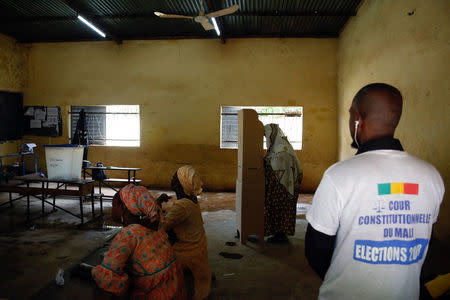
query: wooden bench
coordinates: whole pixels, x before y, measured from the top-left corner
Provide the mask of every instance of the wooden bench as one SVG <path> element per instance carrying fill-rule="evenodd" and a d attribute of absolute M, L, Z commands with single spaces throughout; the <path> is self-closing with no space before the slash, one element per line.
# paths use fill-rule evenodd
<path fill-rule="evenodd" d="M 138 179 L 130 178 L 132 179 L 128 179 L 112 178 L 107 178 L 109 179 L 104 179 L 103 182 L 111 182 L 128 183 L 139 183 L 143 180 Z"/>
<path fill-rule="evenodd" d="M 136 172 L 142 169 L 140 168 L 116 167 L 108 166 L 110 167 L 102 167 L 92 166 L 90 167 L 83 167 L 83 177 L 85 180 L 87 174 L 92 176 L 92 174 L 88 173 L 88 170 L 95 170 L 114 171 L 126 171 L 128 174 L 127 178 L 109 178 L 102 180 L 97 180 L 99 184 L 99 193 L 103 195 L 102 197 L 107 198 L 113 198 L 110 196 L 102 194 L 102 190 L 101 189 L 103 185 L 108 186 L 116 192 L 119 190 L 112 185 L 114 183 L 118 183 L 122 185 L 131 183 L 135 184 L 139 184 L 142 180 L 140 179 L 136 179 Z"/>

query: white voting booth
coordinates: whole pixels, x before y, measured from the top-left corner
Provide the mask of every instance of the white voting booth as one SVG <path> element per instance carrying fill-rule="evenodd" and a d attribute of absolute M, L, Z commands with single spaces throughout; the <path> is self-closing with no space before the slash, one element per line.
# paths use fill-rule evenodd
<path fill-rule="evenodd" d="M 238 112 L 238 173 L 236 185 L 236 221 L 237 229 L 240 235 L 240 240 L 242 244 L 246 243 L 248 235 L 257 235 L 260 241 L 264 242 L 264 210 L 265 188 L 265 182 L 263 162 L 264 154 L 263 146 L 264 130 L 263 124 L 258 119 L 257 112 L 251 109 L 243 109 Z"/>

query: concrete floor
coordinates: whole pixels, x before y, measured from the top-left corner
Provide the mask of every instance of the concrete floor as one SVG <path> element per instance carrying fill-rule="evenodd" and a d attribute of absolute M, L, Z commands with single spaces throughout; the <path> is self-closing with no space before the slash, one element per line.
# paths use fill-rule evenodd
<path fill-rule="evenodd" d="M 59 210 L 43 217 L 39 217 L 41 210 L 41 202 L 36 199 L 31 199 L 31 212 L 32 218 L 31 222 L 26 222 L 26 199 L 15 201 L 11 209 L 8 204 L 0 207 L 0 257 L 3 265 L 0 271 L 0 298 L 19 299 L 26 299 L 39 290 L 49 282 L 53 280 L 59 268 L 66 269 L 77 263 L 110 240 L 121 229 L 104 227 L 103 220 L 79 227 L 80 220 Z M 67 199 L 57 199 L 57 205 L 75 213 L 79 213 L 79 200 Z M 0 193 L 0 204 L 8 200 L 8 194 Z M 90 202 L 86 202 L 83 206 L 85 211 L 91 211 Z M 111 202 L 105 203 L 106 212 L 111 209 Z M 50 206 L 46 205 L 46 211 L 51 211 Z M 99 206 L 96 204 L 96 211 L 99 212 Z M 90 213 L 86 213 L 87 217 L 90 217 Z"/>
<path fill-rule="evenodd" d="M 284 245 L 256 244 L 249 242 L 244 246 L 239 244 L 232 247 L 224 245 L 229 241 L 239 242 L 235 237 L 235 212 L 230 210 L 219 211 L 203 213 L 208 241 L 208 250 L 211 269 L 215 274 L 216 279 L 213 283 L 213 288 L 209 300 L 228 299 L 316 299 L 319 286 L 321 282 L 309 267 L 304 256 L 304 237 L 306 226 L 306 221 L 301 219 L 297 220 L 296 233 L 289 244 Z M 67 284 L 62 288 L 58 288 L 53 282 L 34 295 L 33 299 L 97 299 L 99 295 L 94 284 L 85 281 L 76 277 L 72 277 L 68 274 L 65 278 Z M 89 256 L 82 261 L 92 264 L 100 264 L 100 254 L 109 247 L 105 247 Z M 219 255 L 221 251 L 241 254 L 244 258 L 238 259 L 226 259 Z"/>
<path fill-rule="evenodd" d="M 12 209 L 7 205 L 0 208 L 0 256 L 4 265 L 0 272 L 0 298 L 19 299 L 98 299 L 101 295 L 93 283 L 72 276 L 68 270 L 76 264 L 83 261 L 94 265 L 100 263 L 100 254 L 108 249 L 108 243 L 119 229 L 110 227 L 114 224 L 109 220 L 95 222 L 79 227 L 79 220 L 61 211 L 36 219 L 31 223 L 25 223 L 26 201 L 18 200 Z M 208 250 L 211 267 L 216 276 L 210 299 L 316 299 L 321 281 L 308 265 L 304 253 L 304 239 L 307 222 L 303 219 L 312 199 L 312 195 L 300 195 L 297 207 L 297 220 L 295 237 L 290 238 L 290 244 L 276 245 L 247 242 L 241 246 L 236 238 L 234 203 L 235 193 L 204 193 L 199 201 L 203 214 L 208 241 Z M 427 259 L 427 272 L 431 274 L 448 267 L 448 260 L 444 249 L 430 249 L 432 259 Z M 64 208 L 78 212 L 78 200 L 57 199 Z M 59 268 L 65 269 L 65 287 L 57 287 L 54 278 Z M 243 259 L 227 259 L 219 255 L 221 251 L 243 254 Z M 36 200 L 32 202 L 32 213 L 39 215 L 41 202 Z M 109 216 L 112 203 L 108 200 L 105 204 L 105 214 Z M 0 203 L 7 201 L 7 195 L 0 193 Z M 85 202 L 85 211 L 90 212 L 90 202 Z M 237 246 L 225 246 L 228 241 L 236 242 Z M 112 190 L 105 193 L 113 194 Z M 164 191 L 154 191 L 158 194 Z"/>

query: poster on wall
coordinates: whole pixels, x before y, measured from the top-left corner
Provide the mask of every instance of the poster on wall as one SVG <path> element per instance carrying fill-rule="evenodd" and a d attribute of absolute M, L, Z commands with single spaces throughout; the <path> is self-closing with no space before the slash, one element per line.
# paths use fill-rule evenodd
<path fill-rule="evenodd" d="M 56 106 L 52 107 L 38 106 L 25 106 L 23 115 L 24 125 L 23 123 L 24 130 L 24 134 L 26 135 L 49 136 L 53 137 L 62 136 L 62 123 L 61 112 L 60 107 Z"/>

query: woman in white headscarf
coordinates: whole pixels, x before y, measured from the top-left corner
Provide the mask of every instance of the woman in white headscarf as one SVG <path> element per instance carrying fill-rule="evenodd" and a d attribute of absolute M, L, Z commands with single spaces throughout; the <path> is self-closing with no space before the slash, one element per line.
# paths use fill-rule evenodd
<path fill-rule="evenodd" d="M 295 231 L 296 217 L 296 206 L 303 174 L 299 161 L 293 148 L 282 131 L 277 124 L 269 124 L 264 126 L 267 148 L 267 152 L 264 159 L 265 175 L 265 198 L 264 223 L 265 235 L 274 235 L 268 239 L 268 242 L 288 242 L 287 235 L 294 235 Z"/>

